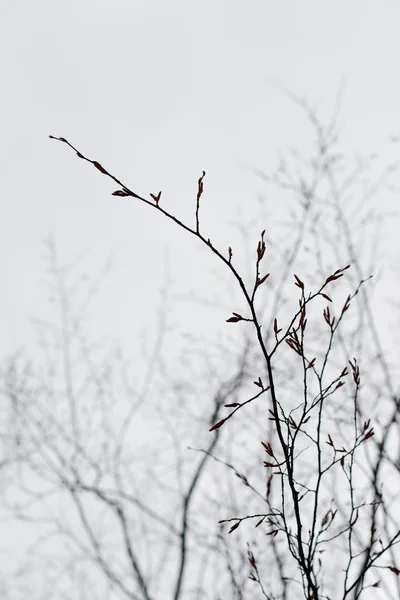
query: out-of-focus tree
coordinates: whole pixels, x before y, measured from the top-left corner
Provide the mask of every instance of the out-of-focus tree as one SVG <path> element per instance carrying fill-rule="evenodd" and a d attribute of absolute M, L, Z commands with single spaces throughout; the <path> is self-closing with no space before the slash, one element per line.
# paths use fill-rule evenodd
<path fill-rule="evenodd" d="M 288 598 L 399 598 L 399 582 L 399 400 L 395 370 L 382 342 L 373 301 L 374 280 L 369 277 L 379 265 L 378 242 L 385 215 L 372 210 L 371 200 L 393 190 L 394 165 L 376 175 L 375 157 L 358 157 L 353 163 L 341 153 L 337 106 L 326 127 L 308 103 L 295 99 L 309 120 L 316 142 L 311 158 L 293 151 L 281 157 L 274 174 L 258 173 L 279 202 L 287 203 L 287 220 L 277 223 L 271 207 L 262 202 L 251 223 L 241 223 L 254 249 L 246 267 L 241 267 L 236 247 L 223 248 L 202 229 L 201 213 L 206 173 L 198 179 L 193 225 L 168 212 L 168 201 L 159 193 L 144 197 L 110 174 L 104 166 L 86 157 L 64 138 L 57 138 L 118 185 L 113 195 L 140 202 L 164 216 L 171 226 L 183 228 L 227 269 L 241 294 L 241 304 L 225 317 L 234 337 L 213 340 L 182 338 L 180 352 L 169 354 L 168 287 L 163 289 L 153 350 L 143 357 L 146 368 L 134 373 L 118 347 L 106 348 L 87 337 L 84 309 L 90 296 L 77 299 L 74 269 L 59 265 L 54 245 L 49 243 L 49 269 L 61 315 L 57 323 L 40 323 L 42 362 L 15 355 L 2 366 L 4 405 L 4 504 L 17 518 L 40 525 L 40 536 L 28 550 L 15 576 L 11 598 L 25 597 L 27 585 L 35 591 L 31 598 L 129 598 L 142 600 Z"/>

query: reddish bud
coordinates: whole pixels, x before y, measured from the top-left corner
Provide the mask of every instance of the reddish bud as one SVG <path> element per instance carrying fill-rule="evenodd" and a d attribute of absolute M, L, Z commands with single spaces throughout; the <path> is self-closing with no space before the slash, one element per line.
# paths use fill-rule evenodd
<path fill-rule="evenodd" d="M 296 274 L 294 274 L 295 279 L 296 281 L 295 280 L 295 285 L 302 289 L 304 289 L 304 283 L 298 278 Z"/>
<path fill-rule="evenodd" d="M 353 527 L 357 521 L 358 520 L 359 512 L 357 508 L 356 510 L 356 514 L 352 522 L 350 523 L 350 527 Z"/>
<path fill-rule="evenodd" d="M 263 389 L 264 389 L 264 387 L 261 379 L 259 376 L 258 381 L 254 381 L 253 383 L 257 386 Z"/>
<path fill-rule="evenodd" d="M 239 527 L 240 523 L 240 521 L 238 521 L 238 522 L 231 526 L 231 527 L 228 533 L 232 533 L 233 531 Z"/>
<path fill-rule="evenodd" d="M 96 161 L 92 161 L 92 163 L 100 172 L 104 174 L 109 175 L 109 173 L 103 168 L 101 164 Z"/>
<path fill-rule="evenodd" d="M 157 206 L 159 204 L 159 202 L 161 195 L 162 192 L 160 191 L 157 195 L 151 194 L 150 195 L 151 197 L 155 202 Z"/>
<path fill-rule="evenodd" d="M 326 294 L 321 292 L 320 295 L 324 297 L 324 298 L 330 302 L 332 302 L 332 299 Z"/>
<path fill-rule="evenodd" d="M 270 443 L 267 443 L 261 442 L 262 445 L 269 456 L 274 457 L 274 455 L 272 447 Z"/>
<path fill-rule="evenodd" d="M 112 193 L 113 196 L 124 197 L 131 195 L 126 191 L 124 190 L 117 190 Z"/>
<path fill-rule="evenodd" d="M 309 363 L 306 368 L 307 369 L 312 368 L 315 364 L 316 358 L 314 357 Z"/>
<path fill-rule="evenodd" d="M 239 321 L 243 320 L 243 318 L 240 314 L 233 312 L 233 316 L 226 320 L 226 322 L 231 322 L 231 323 L 235 322 L 239 322 Z"/>
<path fill-rule="evenodd" d="M 224 423 L 225 423 L 226 419 L 222 419 L 214 425 L 209 429 L 210 432 L 220 428 Z"/>
<path fill-rule="evenodd" d="M 276 336 L 280 331 L 282 331 L 282 328 L 278 329 L 277 321 L 276 317 L 274 320 L 274 332 Z"/>
<path fill-rule="evenodd" d="M 270 273 L 267 273 L 265 276 L 260 279 L 257 279 L 257 285 L 260 285 L 265 282 L 268 277 L 269 277 Z"/>
<path fill-rule="evenodd" d="M 198 181 L 198 189 L 197 196 L 197 200 L 198 202 L 203 192 L 203 180 L 206 174 L 205 171 L 203 171 L 201 176 Z"/>
<path fill-rule="evenodd" d="M 362 440 L 365 441 L 375 435 L 375 433 L 372 427 L 365 435 L 364 439 Z"/>

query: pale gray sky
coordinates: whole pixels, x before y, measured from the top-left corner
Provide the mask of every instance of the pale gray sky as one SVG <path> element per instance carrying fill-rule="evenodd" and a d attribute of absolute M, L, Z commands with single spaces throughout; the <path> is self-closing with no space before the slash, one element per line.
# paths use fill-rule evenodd
<path fill-rule="evenodd" d="M 205 168 L 210 220 L 224 219 L 227 207 L 232 217 L 251 204 L 263 185 L 240 166 L 245 164 L 268 170 L 274 163 L 277 149 L 291 145 L 307 149 L 310 142 L 309 131 L 300 112 L 272 83 L 273 77 L 329 114 L 343 76 L 347 82 L 343 108 L 344 138 L 349 150 L 378 151 L 388 163 L 398 158 L 400 146 L 388 142 L 389 135 L 400 132 L 399 35 L 400 7 L 397 1 L 376 2 L 370 0 L 279 2 L 267 0 L 140 1 L 136 0 L 50 0 L 20 1 L 2 0 L 0 8 L 0 29 L 2 88 L 1 138 L 2 216 L 0 223 L 0 265 L 4 292 L 0 298 L 0 313 L 7 316 L 3 324 L 2 351 L 7 351 L 11 340 L 19 346 L 30 332 L 26 316 L 43 310 L 43 238 L 52 233 L 65 260 L 83 248 L 89 248 L 88 269 L 96 271 L 113 250 L 117 252 L 113 274 L 97 308 L 112 333 L 124 334 L 132 308 L 153 311 L 164 265 L 160 257 L 167 246 L 174 258 L 183 244 L 178 233 L 135 202 L 109 197 L 113 187 L 89 165 L 78 160 L 67 148 L 48 139 L 49 134 L 65 136 L 83 151 L 112 170 L 141 194 L 163 190 L 163 201 L 189 220 L 192 216 L 197 177 Z M 395 227 L 387 234 L 397 252 Z"/>
<path fill-rule="evenodd" d="M 342 80 L 346 82 L 342 111 L 344 148 L 350 153 L 380 153 L 382 165 L 400 161 L 400 144 L 391 143 L 390 136 L 400 134 L 400 3 L 396 0 L 284 0 L 201 0 L 0 0 L 1 111 L 0 126 L 1 217 L 0 222 L 1 322 L 0 357 L 23 345 L 31 353 L 35 339 L 29 316 L 48 316 L 43 239 L 53 234 L 63 262 L 86 249 L 82 268 L 93 278 L 110 255 L 114 256 L 113 267 L 93 305 L 93 332 L 120 337 L 131 351 L 137 349 L 139 331 L 152 328 L 167 265 L 176 293 L 202 291 L 200 282 L 216 282 L 209 273 L 217 266 L 194 242 L 138 202 L 110 196 L 115 187 L 87 163 L 79 160 L 66 146 L 48 139 L 49 134 L 65 137 L 83 153 L 100 162 L 139 194 L 162 191 L 162 202 L 187 221 L 193 219 L 197 180 L 204 168 L 206 172 L 203 218 L 213 240 L 218 237 L 225 248 L 235 237 L 228 225 L 255 208 L 257 194 L 264 192 L 263 184 L 244 165 L 266 170 L 274 168 L 278 149 L 294 146 L 308 154 L 312 133 L 300 110 L 277 88 L 276 79 L 299 96 L 306 97 L 329 116 Z M 399 221 L 393 219 L 386 224 L 385 246 L 387 261 L 380 298 L 398 295 Z M 185 329 L 204 327 L 204 308 L 181 306 L 176 317 Z M 379 208 L 396 211 L 399 197 L 379 198 Z M 397 313 L 385 324 L 389 336 Z M 222 328 L 227 314 L 217 315 Z M 275 223 L 267 223 L 272 236 Z"/>

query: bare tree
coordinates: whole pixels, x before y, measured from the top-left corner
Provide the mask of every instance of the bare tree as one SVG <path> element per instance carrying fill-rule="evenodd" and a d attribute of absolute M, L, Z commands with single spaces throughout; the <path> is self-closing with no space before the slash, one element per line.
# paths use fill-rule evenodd
<path fill-rule="evenodd" d="M 211 455 L 220 441 L 220 431 L 210 437 L 207 430 L 219 416 L 224 403 L 237 396 L 251 373 L 251 350 L 248 340 L 232 349 L 214 346 L 213 353 L 224 357 L 225 367 L 219 359 L 219 375 L 202 360 L 203 346 L 182 348 L 173 365 L 166 362 L 163 349 L 169 339 L 167 284 L 161 292 L 158 325 L 153 348 L 145 352 L 147 368 L 134 372 L 118 346 L 88 338 L 85 312 L 100 280 L 84 285 L 79 279 L 79 260 L 68 266 L 60 265 L 54 244 L 50 239 L 47 249 L 51 290 L 59 309 L 59 322 L 37 320 L 42 360 L 30 361 L 21 354 L 10 358 L 2 368 L 3 393 L 9 402 L 3 435 L 9 484 L 3 491 L 3 503 L 21 520 L 39 526 L 39 535 L 34 537 L 17 572 L 12 597 L 25 597 L 27 580 L 41 598 L 58 597 L 98 590 L 98 597 L 147 598 L 180 598 L 187 594 L 204 597 L 206 584 L 200 574 L 206 570 L 209 581 L 222 570 L 226 572 L 224 587 L 234 586 L 233 597 L 239 597 L 247 575 L 242 563 L 243 577 L 236 577 L 222 566 L 229 558 L 225 541 L 218 529 L 214 530 L 211 513 L 218 505 L 218 486 L 211 486 L 206 471 Z M 205 453 L 188 452 L 187 446 L 193 439 L 205 449 Z M 203 377 L 199 379 L 197 363 L 203 370 Z M 203 514 L 210 514 L 210 523 L 204 522 Z M 200 383 L 191 387 L 186 378 Z M 183 355 L 193 359 L 182 364 Z M 188 576 L 196 581 L 194 585 L 188 583 Z"/>
<path fill-rule="evenodd" d="M 389 189 L 394 165 L 368 183 L 365 176 L 374 169 L 370 157 L 358 158 L 350 169 L 338 146 L 338 106 L 326 127 L 307 102 L 294 98 L 310 121 L 316 140 L 314 155 L 308 159 L 297 153 L 282 157 L 274 175 L 259 174 L 281 199 L 287 193 L 294 200 L 286 222 L 272 228 L 264 203 L 246 230 L 261 229 L 249 271 L 240 272 L 235 248 L 222 249 L 203 232 L 200 215 L 205 173 L 199 178 L 194 206 L 194 224 L 187 224 L 166 209 L 160 193 L 142 197 L 63 138 L 57 138 L 119 186 L 112 195 L 138 200 L 204 245 L 228 271 L 243 297 L 240 309 L 234 305 L 226 320 L 231 327 L 241 327 L 239 347 L 216 342 L 211 362 L 204 358 L 204 342 L 182 349 L 197 356 L 193 375 L 165 358 L 161 349 L 169 332 L 164 311 L 160 310 L 158 335 L 141 387 L 129 384 L 125 362 L 118 353 L 98 359 L 83 330 L 81 315 L 72 308 L 66 270 L 59 266 L 52 246 L 50 266 L 61 310 L 61 328 L 55 332 L 42 374 L 17 356 L 3 368 L 4 392 L 9 402 L 7 430 L 10 493 L 4 499 L 21 518 L 42 521 L 46 535 L 34 544 L 37 558 L 43 543 L 54 552 L 47 560 L 47 588 L 42 586 L 37 597 L 70 597 L 70 589 L 98 590 L 99 597 L 144 599 L 257 598 L 398 598 L 398 543 L 400 539 L 398 495 L 399 472 L 397 375 L 384 351 L 372 301 L 371 269 L 377 258 L 376 231 L 383 219 L 369 210 L 369 199 Z M 143 446 L 131 441 L 147 422 L 151 432 Z M 187 449 L 188 431 L 195 429 L 196 448 Z M 367 240 L 370 252 L 363 251 Z"/>

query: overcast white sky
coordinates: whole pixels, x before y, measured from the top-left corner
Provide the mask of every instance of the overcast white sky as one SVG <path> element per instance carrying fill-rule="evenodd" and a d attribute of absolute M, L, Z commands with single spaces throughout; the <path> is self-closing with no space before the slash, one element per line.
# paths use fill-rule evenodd
<path fill-rule="evenodd" d="M 52 234 L 65 261 L 83 248 L 90 252 L 83 264 L 90 274 L 101 268 L 106 258 L 116 251 L 114 269 L 96 309 L 111 333 L 124 336 L 133 309 L 147 319 L 155 308 L 164 268 L 163 254 L 169 248 L 173 280 L 177 280 L 174 259 L 185 243 L 185 254 L 195 247 L 149 211 L 133 202 L 110 197 L 113 187 L 89 165 L 78 160 L 65 146 L 49 140 L 48 135 L 65 136 L 82 151 L 103 164 L 141 194 L 163 190 L 163 201 L 185 218 L 192 218 L 197 178 L 203 169 L 207 170 L 206 190 L 211 218 L 226 219 L 226 209 L 232 218 L 251 205 L 263 185 L 241 166 L 245 164 L 267 170 L 274 165 L 277 149 L 290 145 L 307 148 L 310 133 L 301 114 L 270 80 L 276 78 L 300 96 L 306 96 L 328 115 L 343 77 L 347 80 L 342 115 L 345 124 L 344 139 L 350 151 L 378 151 L 388 163 L 399 159 L 400 146 L 389 142 L 389 136 L 400 132 L 399 34 L 400 6 L 396 0 L 377 2 L 370 0 L 298 1 L 246 0 L 159 1 L 145 0 L 41 0 L 29 1 L 1 0 L 0 27 L 2 98 L 0 155 L 2 182 L 0 233 L 0 266 L 4 291 L 0 297 L 0 313 L 3 317 L 2 353 L 29 340 L 28 315 L 45 311 L 43 239 Z M 393 262 L 396 266 L 398 248 L 397 225 L 387 229 Z M 191 264 L 185 275 L 188 287 L 195 274 Z"/>
<path fill-rule="evenodd" d="M 65 137 L 87 155 L 99 161 L 139 194 L 163 191 L 162 201 L 185 220 L 192 220 L 198 177 L 206 169 L 204 213 L 212 237 L 230 241 L 228 223 L 251 211 L 264 186 L 244 165 L 266 170 L 274 168 L 278 149 L 295 146 L 306 151 L 310 146 L 310 130 L 301 113 L 276 86 L 275 79 L 300 96 L 307 98 L 329 116 L 342 80 L 347 83 L 342 110 L 344 148 L 350 152 L 379 152 L 384 163 L 400 162 L 400 145 L 390 141 L 390 136 L 400 134 L 400 3 L 396 0 L 201 0 L 0 0 L 1 109 L 0 116 L 1 213 L 0 222 L 1 324 L 0 357 L 22 346 L 32 351 L 35 338 L 29 317 L 48 313 L 43 240 L 53 235 L 63 263 L 85 249 L 82 267 L 93 278 L 112 254 L 114 264 L 93 306 L 93 331 L 121 338 L 134 350 L 141 328 L 152 329 L 166 267 L 177 292 L 194 291 L 215 265 L 195 244 L 153 212 L 133 201 L 110 196 L 115 187 L 87 163 L 79 160 L 65 145 L 49 140 L 49 134 Z M 386 226 L 385 246 L 387 263 L 381 299 L 398 296 L 399 221 L 392 219 Z M 204 308 L 182 315 L 187 330 L 204 317 Z M 397 210 L 398 197 L 392 196 L 392 203 L 378 208 Z M 387 322 L 387 333 L 397 316 Z"/>

